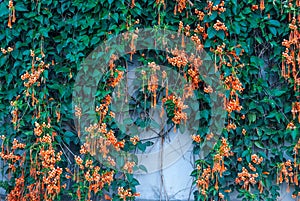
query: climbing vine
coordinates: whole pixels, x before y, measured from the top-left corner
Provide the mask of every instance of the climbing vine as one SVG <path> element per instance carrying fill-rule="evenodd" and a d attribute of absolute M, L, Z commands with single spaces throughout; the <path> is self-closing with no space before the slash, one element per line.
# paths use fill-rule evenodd
<path fill-rule="evenodd" d="M 167 125 L 175 131 L 190 125 L 191 119 L 186 99 L 194 95 L 200 104 L 195 117 L 200 122 L 190 137 L 193 141 L 194 169 L 192 173 L 195 200 L 235 200 L 232 195 L 244 200 L 276 200 L 284 182 L 295 200 L 300 199 L 299 173 L 299 144 L 300 106 L 299 98 L 300 36 L 300 0 L 281 1 L 277 0 L 226 0 L 204 1 L 182 0 L 80 1 L 35 0 L 29 1 L 4 0 L 0 4 L 0 88 L 0 122 L 2 173 L 6 178 L 0 184 L 6 191 L 8 201 L 31 200 L 133 200 L 140 195 L 136 188 L 139 183 L 133 172 L 137 170 L 147 171 L 144 166 L 139 166 L 136 158 L 112 157 L 122 151 L 132 153 L 137 150 L 144 152 L 153 142 L 140 139 L 139 133 L 130 133 L 118 128 L 112 102 L 113 92 L 119 97 L 122 92 L 120 88 L 127 75 L 129 63 L 135 60 L 148 67 L 137 74 L 147 87 L 142 88 L 135 100 L 144 111 L 160 107 L 160 117 L 166 116 Z M 85 58 L 97 47 L 119 34 L 130 46 L 126 56 L 120 58 L 112 53 L 108 59 L 105 74 L 98 83 L 94 110 L 98 121 L 81 130 L 82 120 L 88 116 L 84 101 L 72 96 L 75 79 Z M 217 88 L 206 81 L 199 68 L 203 67 L 203 58 L 189 53 L 187 46 L 189 40 L 193 42 L 193 47 L 197 53 L 206 51 L 213 62 L 213 72 L 220 74 L 219 82 L 223 90 L 218 95 L 226 112 L 226 118 L 220 133 L 213 133 L 208 128 L 212 118 L 210 101 Z M 180 41 L 180 45 L 171 49 L 165 48 L 163 52 L 154 50 L 137 50 L 135 42 L 139 37 L 139 30 L 149 28 L 174 31 L 170 39 Z M 168 72 L 161 70 L 161 65 L 167 66 L 182 75 L 187 84 L 182 86 L 183 93 L 176 94 L 169 89 Z M 200 159 L 202 147 L 213 141 L 210 154 Z M 146 120 L 137 119 L 134 123 L 142 127 L 151 124 Z M 81 89 L 86 96 L 91 96 L 90 85 Z M 155 45 L 162 43 L 165 47 L 169 40 L 157 38 Z M 115 48 L 106 46 L 106 53 Z M 94 70 L 93 74 L 96 78 L 100 73 Z M 123 123 L 131 125 L 132 119 Z M 132 114 L 139 109 L 133 108 Z"/>

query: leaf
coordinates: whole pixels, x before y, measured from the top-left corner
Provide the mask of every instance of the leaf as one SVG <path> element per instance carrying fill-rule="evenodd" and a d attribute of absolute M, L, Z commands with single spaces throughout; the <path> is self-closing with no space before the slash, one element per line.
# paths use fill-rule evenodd
<path fill-rule="evenodd" d="M 249 155 L 249 150 L 247 149 L 248 150 L 244 150 L 242 153 L 242 157 L 246 157 L 244 156 Z"/>
<path fill-rule="evenodd" d="M 298 129 L 294 129 L 291 131 L 291 135 L 294 142 L 295 141 L 298 133 Z"/>
<path fill-rule="evenodd" d="M 118 13 L 115 13 L 111 15 L 111 18 L 114 19 L 114 20 L 117 24 L 119 20 L 119 16 Z"/>
<path fill-rule="evenodd" d="M 267 156 L 265 152 L 261 151 L 258 152 L 261 157 L 266 158 L 267 158 Z"/>
<path fill-rule="evenodd" d="M 0 3 L 0 8 L 1 12 L 0 13 L 0 17 L 5 16 L 7 16 L 9 12 L 9 9 L 7 9 L 7 5 L 4 3 Z"/>
<path fill-rule="evenodd" d="M 144 165 L 140 165 L 139 168 L 140 169 L 146 173 L 148 173 L 147 169 Z"/>
<path fill-rule="evenodd" d="M 16 12 L 17 11 L 24 11 L 22 12 L 27 11 L 29 10 L 27 8 L 22 2 L 18 1 L 17 2 L 15 5 Z"/>
<path fill-rule="evenodd" d="M 273 93 L 274 95 L 278 97 L 284 94 L 285 92 L 286 94 L 286 91 L 280 90 L 275 90 Z"/>
<path fill-rule="evenodd" d="M 271 26 L 268 26 L 268 28 L 273 35 L 275 36 L 277 33 L 276 28 Z"/>
<path fill-rule="evenodd" d="M 65 136 L 71 138 L 77 136 L 75 134 L 70 131 L 66 131 L 64 135 Z"/>
<path fill-rule="evenodd" d="M 225 38 L 225 34 L 223 30 L 220 30 L 216 32 L 216 36 L 222 40 L 226 39 Z"/>
<path fill-rule="evenodd" d="M 243 14 L 247 15 L 248 14 L 252 12 L 250 8 L 249 7 L 245 7 L 247 8 L 243 9 Z"/>
<path fill-rule="evenodd" d="M 91 88 L 87 86 L 85 86 L 83 87 L 84 93 L 84 94 L 89 95 L 91 94 Z"/>
<path fill-rule="evenodd" d="M 276 27 L 280 27 L 280 22 L 276 20 L 269 20 L 267 23 Z"/>
<path fill-rule="evenodd" d="M 201 119 L 201 112 L 199 111 L 197 111 L 195 116 L 195 120 L 197 120 Z"/>
<path fill-rule="evenodd" d="M 146 143 L 138 143 L 137 145 L 138 149 L 142 151 L 143 153 L 145 151 L 147 146 Z"/>
<path fill-rule="evenodd" d="M 256 120 L 256 114 L 254 113 L 250 113 L 247 115 L 250 123 L 257 121 Z"/>
<path fill-rule="evenodd" d="M 70 141 L 71 141 L 69 137 L 65 138 L 63 138 L 63 139 L 67 145 L 70 145 Z"/>
<path fill-rule="evenodd" d="M 217 11 L 213 11 L 211 15 L 210 14 L 209 18 L 211 21 L 217 18 L 218 14 L 218 12 Z"/>
<path fill-rule="evenodd" d="M 211 47 L 212 43 L 213 45 L 213 40 L 207 39 L 206 38 L 204 45 L 205 48 Z"/>
<path fill-rule="evenodd" d="M 250 59 L 251 64 L 255 66 L 260 67 L 264 65 L 264 60 L 256 56 L 251 56 Z"/>
<path fill-rule="evenodd" d="M 262 41 L 261 37 L 255 37 L 256 41 L 260 44 L 262 44 L 263 40 Z"/>
<path fill-rule="evenodd" d="M 232 28 L 236 34 L 240 34 L 240 27 L 238 23 L 236 22 L 235 21 L 232 25 Z"/>
<path fill-rule="evenodd" d="M 206 118 L 204 119 L 208 119 L 209 115 L 209 110 L 205 110 L 201 111 L 201 117 Z"/>
<path fill-rule="evenodd" d="M 272 118 L 276 117 L 276 116 L 278 112 L 276 111 L 271 111 L 269 115 L 265 117 L 268 118 Z"/>
<path fill-rule="evenodd" d="M 216 31 L 213 27 L 209 27 L 207 30 L 208 38 L 210 39 L 214 37 L 215 37 L 216 33 Z"/>
<path fill-rule="evenodd" d="M 257 146 L 259 148 L 264 149 L 264 145 L 260 142 L 259 141 L 255 141 L 254 143 L 256 147 Z"/>
<path fill-rule="evenodd" d="M 59 144 L 60 142 L 61 144 L 62 140 L 61 136 L 57 135 L 55 138 Z"/>

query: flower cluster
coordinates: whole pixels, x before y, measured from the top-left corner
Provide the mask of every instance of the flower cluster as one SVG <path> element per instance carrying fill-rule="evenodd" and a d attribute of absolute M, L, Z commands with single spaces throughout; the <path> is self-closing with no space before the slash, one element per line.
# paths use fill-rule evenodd
<path fill-rule="evenodd" d="M 232 99 L 232 97 L 229 101 L 225 101 L 226 109 L 226 110 L 229 114 L 234 111 L 238 111 L 239 112 L 242 108 L 242 107 L 239 102 L 238 98 L 236 99 Z"/>
<path fill-rule="evenodd" d="M 15 185 L 14 187 L 7 196 L 7 200 L 10 201 L 16 201 L 23 200 L 24 196 L 23 198 L 24 185 L 25 181 L 24 176 L 24 172 L 22 172 L 22 175 L 20 177 L 15 179 Z"/>
<path fill-rule="evenodd" d="M 292 130 L 296 129 L 296 127 L 294 123 L 295 122 L 290 121 L 292 122 L 289 122 L 286 128 L 287 129 L 291 129 Z"/>
<path fill-rule="evenodd" d="M 152 93 L 150 94 L 153 94 L 153 98 L 152 105 L 154 108 L 156 105 L 156 101 L 157 97 L 155 96 L 158 94 L 156 94 L 158 87 L 158 77 L 156 73 L 156 71 L 159 71 L 160 69 L 160 67 L 159 66 L 154 63 L 156 62 L 150 62 L 152 63 L 148 63 L 148 67 L 150 68 L 152 72 L 149 79 L 148 80 L 148 91 Z"/>
<path fill-rule="evenodd" d="M 252 11 L 258 10 L 258 5 L 254 4 L 256 5 L 252 5 L 251 8 Z"/>
<path fill-rule="evenodd" d="M 229 114 L 234 111 L 238 111 L 239 112 L 242 108 L 242 106 L 240 104 L 238 94 L 235 92 L 242 92 L 244 88 L 243 88 L 241 83 L 237 77 L 232 75 L 226 77 L 224 83 L 226 87 L 226 89 L 230 90 L 230 96 L 229 101 L 226 97 L 224 103 L 225 104 L 225 108 Z"/>
<path fill-rule="evenodd" d="M 26 155 L 23 156 L 23 157 L 18 154 L 14 153 L 19 149 L 23 149 L 25 148 L 25 144 L 21 143 L 16 139 L 13 140 L 13 144 L 10 150 L 4 148 L 4 142 L 6 138 L 3 134 L 0 138 L 1 138 L 2 142 L 2 148 L 0 154 L 1 159 L 8 162 L 8 168 L 9 166 L 8 173 L 9 178 L 11 174 L 11 171 L 14 172 L 16 171 L 16 167 L 15 165 L 19 160 L 19 164 L 22 166 L 24 162 Z M 7 196 L 7 200 L 10 201 L 15 201 L 20 200 L 23 198 L 24 184 L 24 171 L 22 171 L 22 175 L 19 177 L 15 179 L 15 185 L 13 189 L 11 190 Z"/>
<path fill-rule="evenodd" d="M 262 157 L 258 157 L 256 154 L 252 154 L 254 155 L 251 155 L 251 163 L 248 164 L 248 168 L 244 167 L 242 167 L 242 172 L 240 172 L 235 180 L 236 184 L 242 185 L 242 188 L 249 191 L 250 189 L 250 185 L 253 185 L 258 184 L 258 189 L 261 193 L 263 191 L 263 187 L 261 183 L 261 181 L 258 181 L 259 177 L 259 175 L 256 171 L 256 167 L 255 166 L 259 165 L 262 163 L 263 159 Z M 264 173 L 267 174 L 269 173 Z M 250 173 L 251 172 L 253 173 Z"/>
<path fill-rule="evenodd" d="M 24 86 L 27 88 L 25 92 L 26 96 L 29 96 L 30 94 L 30 88 L 31 88 L 35 85 L 39 87 L 41 84 L 41 82 L 45 82 L 46 81 L 44 77 L 42 77 L 43 72 L 50 67 L 50 64 L 46 64 L 38 57 L 35 58 L 35 54 L 34 51 L 31 50 L 32 63 L 31 68 L 31 72 L 30 74 L 27 70 L 25 73 L 26 74 L 21 75 L 21 78 L 24 82 Z M 32 106 L 34 106 L 37 102 L 38 104 L 38 100 L 39 99 L 35 98 L 34 90 L 31 90 Z M 27 80 L 27 82 L 26 82 L 23 80 Z"/>
<path fill-rule="evenodd" d="M 27 70 L 26 73 L 21 76 L 22 81 L 23 80 L 27 79 L 29 81 L 25 82 L 24 81 L 24 86 L 28 88 L 37 83 L 38 87 L 40 84 L 39 79 L 41 74 L 42 74 L 44 70 L 50 67 L 50 64 L 45 64 L 44 61 L 40 60 L 42 59 L 38 57 L 35 58 L 35 54 L 33 50 L 31 50 L 32 64 L 31 72 L 30 74 Z M 37 66 L 37 69 L 34 68 Z"/>
<path fill-rule="evenodd" d="M 116 69 L 113 74 L 113 76 L 115 72 L 117 75 L 117 77 L 111 76 L 109 80 L 108 81 L 107 85 L 112 87 L 116 87 L 119 83 L 123 77 L 124 72 Z"/>
<path fill-rule="evenodd" d="M 200 136 L 199 135 L 195 135 L 195 134 L 191 136 L 193 141 L 197 142 L 195 143 L 200 143 L 202 141 Z"/>
<path fill-rule="evenodd" d="M 225 33 L 227 30 L 227 26 L 226 28 L 225 24 L 218 20 L 217 21 L 213 26 L 213 27 L 216 31 L 223 30 Z"/>
<path fill-rule="evenodd" d="M 226 11 L 226 8 L 224 8 L 225 4 L 225 3 L 226 2 L 222 1 L 217 5 L 212 7 L 213 12 L 214 11 L 218 11 L 218 14 L 220 14 Z"/>
<path fill-rule="evenodd" d="M 191 80 L 192 89 L 198 89 L 199 87 L 199 83 L 201 82 L 200 78 L 200 74 L 198 68 L 192 68 L 194 67 L 188 69 L 188 75 L 190 76 Z"/>
<path fill-rule="evenodd" d="M 204 12 L 200 11 L 197 9 L 195 9 L 195 13 L 200 21 L 203 21 L 205 14 Z"/>
<path fill-rule="evenodd" d="M 214 156 L 213 165 L 212 169 L 210 165 L 209 165 L 205 168 L 201 167 L 198 163 L 197 168 L 198 176 L 196 182 L 199 192 L 204 196 L 206 196 L 210 185 L 211 185 L 211 181 L 214 181 L 214 188 L 219 191 L 219 179 L 227 169 L 225 166 L 224 159 L 229 157 L 232 156 L 233 152 L 232 153 L 226 138 L 221 138 L 221 143 L 217 150 L 217 152 Z M 220 198 L 222 199 L 223 195 L 224 194 L 220 194 Z"/>
<path fill-rule="evenodd" d="M 172 58 L 168 56 L 167 57 L 168 62 L 173 66 L 175 66 L 179 68 L 179 69 L 185 67 L 188 63 L 188 56 L 184 50 L 178 50 L 176 47 L 175 49 L 171 51 L 171 53 L 173 56 Z"/>
<path fill-rule="evenodd" d="M 248 190 L 249 190 L 250 184 L 254 185 L 255 184 L 257 183 L 256 178 L 258 178 L 258 173 L 252 173 L 254 174 L 248 173 L 250 172 L 246 169 L 248 168 L 242 167 L 242 172 L 238 173 L 238 176 L 235 181 L 238 184 L 242 184 L 242 188 Z"/>
<path fill-rule="evenodd" d="M 115 172 L 113 171 L 106 171 L 102 173 L 100 172 L 101 170 L 102 169 L 98 166 L 94 166 L 93 164 L 93 160 L 89 159 L 88 155 L 82 156 L 86 159 L 83 160 L 80 156 L 75 156 L 75 159 L 76 163 L 81 171 L 76 171 L 72 172 L 69 168 L 66 168 L 66 173 L 67 171 L 66 178 L 68 179 L 72 178 L 77 182 L 81 182 L 88 181 L 88 188 L 78 186 L 77 193 L 77 197 L 80 201 L 82 191 L 87 191 L 87 199 L 90 200 L 91 198 L 91 194 L 92 192 L 96 193 L 104 188 L 105 185 L 111 185 L 112 181 L 114 180 L 114 176 Z"/>
<path fill-rule="evenodd" d="M 187 5 L 187 1 L 190 5 L 193 5 L 191 1 L 189 0 L 176 0 L 176 4 L 174 10 L 174 14 L 175 16 L 178 10 L 179 14 L 180 12 L 181 14 L 186 7 Z"/>
<path fill-rule="evenodd" d="M 13 48 L 11 47 L 6 48 L 8 49 L 0 48 L 0 49 L 2 53 L 3 55 L 4 53 L 4 55 L 13 51 Z"/>
<path fill-rule="evenodd" d="M 230 149 L 231 150 L 228 144 L 227 139 L 223 138 L 221 140 L 221 145 L 219 149 L 217 154 L 215 154 L 214 159 L 214 164 L 212 170 L 212 172 L 213 174 L 218 173 L 222 178 L 222 174 L 226 171 L 226 168 L 224 164 L 224 157 L 228 157 L 227 158 L 231 155 Z M 217 176 L 216 178 L 216 183 L 217 183 Z M 218 184 L 215 185 L 218 189 L 217 185 Z"/>
<path fill-rule="evenodd" d="M 293 116 L 293 119 L 295 119 L 297 114 L 298 114 L 298 121 L 300 124 L 300 102 L 293 102 L 291 111 Z"/>
<path fill-rule="evenodd" d="M 93 156 L 100 152 L 103 157 L 103 158 L 107 158 L 107 156 L 110 150 L 108 146 L 112 145 L 115 151 L 120 151 L 120 149 L 124 147 L 125 143 L 124 139 L 123 141 L 118 141 L 114 134 L 114 130 L 107 130 L 107 126 L 106 123 L 101 123 L 101 125 L 95 124 L 85 128 L 85 131 L 90 134 L 86 137 L 85 149 L 86 148 L 89 152 L 92 156 Z M 88 139 L 90 135 L 94 139 Z M 98 148 L 100 149 L 96 149 L 96 147 Z"/>
<path fill-rule="evenodd" d="M 12 118 L 11 122 L 13 123 L 15 131 L 19 126 L 18 122 L 19 112 L 17 105 L 17 100 L 15 101 L 11 101 L 10 105 L 12 106 L 13 110 L 11 112 Z"/>
<path fill-rule="evenodd" d="M 123 187 L 119 187 L 118 190 L 118 196 L 124 201 L 129 200 L 126 198 L 130 198 L 135 197 L 141 195 L 138 193 L 132 193 L 131 189 L 129 189 L 125 190 Z"/>
<path fill-rule="evenodd" d="M 212 171 L 209 165 L 208 167 L 202 170 L 202 174 L 200 175 L 199 176 L 196 181 L 197 186 L 200 193 L 205 196 L 209 187 L 211 177 L 212 173 Z M 198 164 L 197 169 L 199 171 L 201 171 L 201 168 Z"/>
<path fill-rule="evenodd" d="M 136 165 L 135 162 L 128 161 L 124 164 L 123 169 L 124 170 L 129 173 L 132 174 L 133 173 L 133 169 L 135 166 Z"/>
<path fill-rule="evenodd" d="M 242 92 L 243 90 L 243 89 L 242 85 L 240 81 L 236 76 L 231 75 L 227 77 L 226 76 L 224 83 L 227 89 L 229 89 L 233 92 L 230 94 L 232 94 L 237 91 Z"/>
<path fill-rule="evenodd" d="M 214 4 L 215 3 L 211 1 L 207 1 L 207 5 L 204 9 L 209 13 L 206 14 L 210 16 L 212 13 L 212 9 Z"/>
<path fill-rule="evenodd" d="M 115 67 L 115 61 L 118 59 L 116 55 L 114 54 L 112 54 L 110 58 L 109 62 L 108 66 L 109 64 L 109 69 L 111 73 L 111 76 L 113 76 L 113 71 Z"/>
<path fill-rule="evenodd" d="M 172 94 L 162 100 L 162 102 L 166 105 L 167 109 L 169 107 L 174 108 L 173 114 L 172 116 L 172 120 L 175 125 L 180 124 L 182 120 L 186 121 L 187 119 L 187 115 L 183 110 L 189 107 L 186 105 L 184 105 L 184 103 L 181 99 L 180 97 L 176 97 L 176 96 Z"/>
<path fill-rule="evenodd" d="M 201 41 L 199 37 L 197 36 L 199 35 L 193 34 L 195 35 L 191 36 L 191 40 L 194 41 L 194 42 L 196 46 L 196 50 L 200 51 L 203 50 L 204 46 Z M 201 30 L 201 29 L 200 27 L 199 29 L 196 30 L 200 32 Z"/>
<path fill-rule="evenodd" d="M 135 137 L 131 137 L 130 140 L 134 146 L 135 145 L 140 141 L 138 140 L 140 140 L 138 136 L 133 136 Z"/>
<path fill-rule="evenodd" d="M 282 45 L 286 48 L 284 52 L 282 52 L 283 59 L 282 60 L 282 68 L 281 72 L 282 76 L 286 79 L 292 79 L 294 82 L 294 91 L 299 90 L 300 83 L 300 79 L 298 73 L 300 65 L 300 53 L 299 49 L 300 45 L 300 33 L 299 28 L 300 22 L 299 20 L 297 25 L 297 21 L 295 17 L 293 17 L 289 25 L 290 31 L 289 39 L 288 40 L 284 39 L 282 43 Z"/>
<path fill-rule="evenodd" d="M 279 165 L 279 172 L 277 176 L 277 184 L 279 184 L 283 183 L 283 180 L 287 185 L 287 192 L 289 192 L 289 188 L 290 184 L 293 184 L 298 185 L 298 170 L 297 164 L 294 169 L 293 166 L 294 166 L 291 161 L 292 160 L 287 160 L 287 161 L 280 164 Z"/>
<path fill-rule="evenodd" d="M 96 106 L 96 107 L 95 111 L 99 114 L 100 118 L 100 122 L 102 122 L 102 121 L 106 115 L 107 115 L 109 110 L 109 106 L 111 103 L 112 98 L 110 97 L 112 96 L 109 95 L 105 96 L 100 105 L 101 106 Z M 114 113 L 112 112 L 108 113 L 114 118 Z"/>
<path fill-rule="evenodd" d="M 82 116 L 82 112 L 80 107 L 77 105 L 75 105 L 75 116 L 79 118 Z"/>
<path fill-rule="evenodd" d="M 210 86 L 206 86 L 208 87 L 204 87 L 204 92 L 207 93 L 212 93 L 213 91 L 212 87 Z"/>
<path fill-rule="evenodd" d="M 40 137 L 43 132 L 43 128 L 48 127 L 46 128 L 50 128 L 50 124 L 46 125 L 45 121 L 44 123 L 43 121 L 42 125 L 37 122 L 35 122 L 34 134 L 38 137 Z"/>
<path fill-rule="evenodd" d="M 15 9 L 13 2 L 13 0 L 9 0 L 8 9 L 9 7 L 9 11 L 8 26 L 10 28 L 12 28 L 12 22 L 13 24 L 16 20 Z"/>
<path fill-rule="evenodd" d="M 1 159 L 5 160 L 3 161 L 8 161 L 11 165 L 15 164 L 16 162 L 21 160 L 22 158 L 23 157 L 16 153 L 15 152 L 19 149 L 23 149 L 27 146 L 25 144 L 21 143 L 16 139 L 13 140 L 13 144 L 11 148 L 11 150 L 6 149 L 6 151 L 4 147 L 4 142 L 6 138 L 3 134 L 1 137 L 2 142 L 2 146 L 0 154 Z M 10 166 L 12 167 L 14 166 Z"/>
<path fill-rule="evenodd" d="M 205 28 L 199 24 L 197 24 L 197 26 L 194 30 L 195 33 L 198 34 L 202 35 L 202 38 L 204 42 L 205 40 L 208 36 L 206 32 L 205 33 Z M 198 45 L 198 41 L 196 44 Z"/>

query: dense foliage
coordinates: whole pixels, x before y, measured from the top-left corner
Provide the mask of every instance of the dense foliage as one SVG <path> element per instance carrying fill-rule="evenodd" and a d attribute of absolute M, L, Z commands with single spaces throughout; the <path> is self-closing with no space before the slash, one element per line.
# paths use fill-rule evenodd
<path fill-rule="evenodd" d="M 276 200 L 282 182 L 292 187 L 294 199 L 300 198 L 300 187 L 298 181 L 300 138 L 298 128 L 300 124 L 299 79 L 300 55 L 300 0 L 279 1 L 259 0 L 192 1 L 194 0 L 86 1 L 77 0 L 71 1 L 43 0 L 21 1 L 5 0 L 0 3 L 0 81 L 1 85 L 0 108 L 0 131 L 2 142 L 1 158 L 4 162 L 2 169 L 9 179 L 0 183 L 8 192 L 8 201 L 31 200 L 61 200 L 65 199 L 80 200 L 133 200 L 138 194 L 136 187 L 139 183 L 134 177 L 133 170 L 144 167 L 135 167 L 136 161 L 115 161 L 111 158 L 106 159 L 111 166 L 119 166 L 123 171 L 108 167 L 94 158 L 96 145 L 80 143 L 79 136 L 84 134 L 76 128 L 85 112 L 84 104 L 79 102 L 72 109 L 72 96 L 73 86 L 82 61 L 100 44 L 121 33 L 132 30 L 138 37 L 138 29 L 153 27 L 177 32 L 176 38 L 182 40 L 181 47 L 161 53 L 150 50 L 132 52 L 120 59 L 115 58 L 111 54 L 107 74 L 97 88 L 97 104 L 95 108 L 100 120 L 96 126 L 88 128 L 87 132 L 98 132 L 102 135 L 96 143 L 100 143 L 100 153 L 105 153 L 107 144 L 117 152 L 121 150 L 130 151 L 137 149 L 144 151 L 152 143 L 139 140 L 138 135 L 133 135 L 117 129 L 111 107 L 111 94 L 125 75 L 128 62 L 134 57 L 141 63 L 149 64 L 149 72 L 140 72 L 143 76 L 150 72 L 149 88 L 138 96 L 147 109 L 156 106 L 156 93 L 160 93 L 154 78 L 158 75 L 159 68 L 155 65 L 167 65 L 184 75 L 190 83 L 187 91 L 193 91 L 202 104 L 197 117 L 201 123 L 192 136 L 195 156 L 201 154 L 201 146 L 216 136 L 220 136 L 211 153 L 203 159 L 195 160 L 195 170 L 191 173 L 197 190 L 194 192 L 195 200 L 230 200 L 231 192 L 238 192 L 238 198 L 245 200 Z M 222 133 L 211 133 L 208 129 L 211 116 L 209 109 L 210 95 L 215 88 L 202 82 L 196 64 L 198 60 L 185 52 L 186 37 L 192 40 L 199 51 L 203 49 L 211 56 L 226 92 L 220 96 L 224 102 L 224 110 L 228 113 Z M 175 129 L 189 121 L 183 97 L 177 96 L 163 91 L 163 105 L 167 113 L 168 121 Z M 88 95 L 90 88 L 83 88 Z"/>

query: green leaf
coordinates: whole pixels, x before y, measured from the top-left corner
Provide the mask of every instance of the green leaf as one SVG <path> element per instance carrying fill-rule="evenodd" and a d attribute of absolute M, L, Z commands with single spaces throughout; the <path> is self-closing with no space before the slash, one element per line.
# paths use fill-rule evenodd
<path fill-rule="evenodd" d="M 250 59 L 251 64 L 255 66 L 259 67 L 264 65 L 264 60 L 256 56 L 251 56 Z"/>
<path fill-rule="evenodd" d="M 1 4 L 0 2 L 0 9 L 1 13 L 0 11 L 0 17 L 5 16 L 7 16 L 9 12 L 9 9 L 7 8 L 7 4 L 2 2 Z"/>
<path fill-rule="evenodd" d="M 236 34 L 240 34 L 240 25 L 236 22 L 235 22 L 232 24 L 232 28 Z"/>
<path fill-rule="evenodd" d="M 278 97 L 284 94 L 285 93 L 287 92 L 285 91 L 280 90 L 276 90 L 273 92 L 274 96 Z"/>
<path fill-rule="evenodd" d="M 70 131 L 66 131 L 64 135 L 65 136 L 71 138 L 77 136 L 75 134 Z"/>
<path fill-rule="evenodd" d="M 257 121 L 256 120 L 256 114 L 254 113 L 250 113 L 247 115 L 250 123 Z"/>
<path fill-rule="evenodd" d="M 68 137 L 67 137 L 63 138 L 63 139 L 67 145 L 71 145 L 70 144 L 71 139 Z"/>
<path fill-rule="evenodd" d="M 216 36 L 222 40 L 226 39 L 225 38 L 225 34 L 223 30 L 220 30 L 216 32 Z"/>
<path fill-rule="evenodd" d="M 16 12 L 17 11 L 24 11 L 22 12 L 27 11 L 29 10 L 27 8 L 22 2 L 18 1 L 17 2 L 15 5 Z"/>
<path fill-rule="evenodd" d="M 115 13 L 111 15 L 111 18 L 114 19 L 114 20 L 117 24 L 119 20 L 118 21 L 119 17 L 118 13 Z"/>
<path fill-rule="evenodd" d="M 273 35 L 275 36 L 277 33 L 276 28 L 271 26 L 268 26 L 268 28 Z"/>
<path fill-rule="evenodd" d="M 248 15 L 246 14 L 252 13 L 251 9 L 249 7 L 245 7 L 247 8 L 243 9 L 243 14 Z"/>
<path fill-rule="evenodd" d="M 145 151 L 147 146 L 146 143 L 138 143 L 137 145 L 138 149 L 142 151 L 143 153 Z"/>
<path fill-rule="evenodd" d="M 256 141 L 254 142 L 255 146 L 256 146 L 261 149 L 264 149 L 264 145 L 260 142 L 258 141 Z"/>
<path fill-rule="evenodd" d="M 146 173 L 148 173 L 147 169 L 144 165 L 140 165 L 139 168 L 140 169 Z"/>
<path fill-rule="evenodd" d="M 294 142 L 295 141 L 298 133 L 298 129 L 294 129 L 291 131 L 291 135 Z"/>
<path fill-rule="evenodd" d="M 211 38 L 215 37 L 217 31 L 212 27 L 209 27 L 207 30 L 208 38 L 211 39 Z"/>
<path fill-rule="evenodd" d="M 133 123 L 133 120 L 130 118 L 126 118 L 125 120 L 124 118 L 123 124 L 128 125 Z"/>
<path fill-rule="evenodd" d="M 262 44 L 263 41 L 261 37 L 255 37 L 256 41 L 260 44 Z"/>
<path fill-rule="evenodd" d="M 87 86 L 85 86 L 83 87 L 84 91 L 84 94 L 89 95 L 91 95 L 91 88 Z"/>
<path fill-rule="evenodd" d="M 213 11 L 211 15 L 210 14 L 209 18 L 211 21 L 217 18 L 218 14 L 218 12 L 217 11 Z"/>
<path fill-rule="evenodd" d="M 248 150 L 244 150 L 242 153 L 242 157 L 246 157 L 245 156 L 250 154 L 249 150 L 247 149 Z"/>
<path fill-rule="evenodd" d="M 269 20 L 267 23 L 276 27 L 280 27 L 280 22 L 276 20 Z"/>

